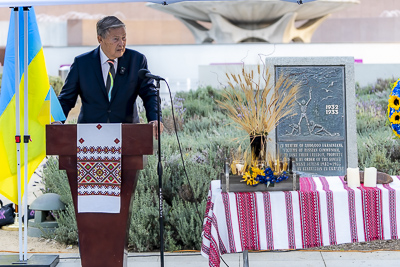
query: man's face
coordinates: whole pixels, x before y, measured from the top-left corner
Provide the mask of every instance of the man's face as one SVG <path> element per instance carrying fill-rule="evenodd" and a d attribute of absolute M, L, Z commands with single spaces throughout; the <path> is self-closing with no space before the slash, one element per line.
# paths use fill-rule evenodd
<path fill-rule="evenodd" d="M 108 33 L 105 38 L 100 37 L 102 36 L 97 36 L 98 41 L 103 51 L 108 58 L 113 60 L 120 57 L 124 54 L 125 50 L 126 42 L 126 32 L 124 27 L 121 27 L 117 28 L 113 28 L 109 29 Z"/>

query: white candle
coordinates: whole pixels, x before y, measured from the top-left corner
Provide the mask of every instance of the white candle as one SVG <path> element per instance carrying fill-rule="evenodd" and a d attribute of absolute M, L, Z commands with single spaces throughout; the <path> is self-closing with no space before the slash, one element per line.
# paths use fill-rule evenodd
<path fill-rule="evenodd" d="M 376 187 L 377 181 L 377 169 L 374 167 L 369 167 L 371 168 L 366 168 L 364 174 L 364 186 L 367 187 Z"/>
<path fill-rule="evenodd" d="M 351 188 L 355 188 L 360 186 L 360 178 L 359 173 L 359 169 L 358 167 L 356 168 L 347 168 L 347 182 L 349 187 Z"/>
<path fill-rule="evenodd" d="M 236 168 L 238 175 L 243 175 L 243 171 L 244 165 L 242 164 L 236 164 Z"/>

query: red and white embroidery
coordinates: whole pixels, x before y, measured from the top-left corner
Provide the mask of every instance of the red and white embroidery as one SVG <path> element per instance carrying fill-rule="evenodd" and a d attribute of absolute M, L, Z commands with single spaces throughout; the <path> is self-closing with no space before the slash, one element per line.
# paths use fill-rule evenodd
<path fill-rule="evenodd" d="M 384 184 L 383 187 L 387 189 L 389 193 L 389 207 L 390 225 L 391 239 L 398 239 L 397 226 L 396 207 L 396 190 L 390 187 L 389 184 Z"/>
<path fill-rule="evenodd" d="M 98 184 L 91 183 L 89 184 L 84 184 L 79 186 L 78 191 L 79 195 L 100 195 L 115 196 L 119 196 L 121 191 L 121 186 L 119 185 L 112 185 Z"/>
<path fill-rule="evenodd" d="M 112 154 L 121 153 L 121 147 L 111 146 L 107 146 L 103 147 L 99 146 L 96 147 L 92 146 L 89 147 L 85 146 L 78 146 L 77 149 L 77 153 L 80 154 L 95 154 L 93 153 L 100 154 Z"/>
<path fill-rule="evenodd" d="M 78 190 L 78 212 L 96 212 L 117 213 L 120 209 L 121 179 L 121 124 L 78 124 L 77 149 Z"/>
<path fill-rule="evenodd" d="M 255 193 L 235 193 L 237 204 L 237 208 L 239 228 L 241 241 L 243 250 L 259 250 L 260 247 L 258 226 L 257 203 Z"/>
<path fill-rule="evenodd" d="M 326 192 L 327 210 L 328 224 L 330 245 L 336 245 L 337 243 L 336 237 L 335 216 L 334 210 L 333 193 L 329 188 L 329 184 L 325 177 L 319 177 L 320 180 L 323 186 L 323 190 Z"/>
<path fill-rule="evenodd" d="M 365 187 L 361 185 L 360 189 L 362 193 L 363 214 L 364 220 L 364 227 L 365 241 L 370 241 L 384 238 L 383 237 L 382 216 L 382 208 L 381 191 L 379 188 Z"/>
<path fill-rule="evenodd" d="M 272 250 L 274 249 L 273 228 L 272 220 L 271 203 L 270 196 L 269 192 L 263 192 L 263 200 L 264 204 L 265 220 L 266 234 L 267 248 L 268 250 Z"/>
<path fill-rule="evenodd" d="M 349 188 L 342 177 L 326 177 L 306 178 L 300 177 L 300 192 L 221 193 L 220 181 L 212 181 L 207 206 L 207 211 L 203 232 L 202 255 L 209 258 L 209 266 L 220 266 L 220 255 L 254 249 L 264 250 L 283 249 L 298 249 L 333 244 L 338 244 L 377 239 L 398 239 L 397 209 L 396 204 L 397 198 L 396 194 L 400 189 L 400 177 L 393 177 L 395 181 L 391 184 L 370 188 L 361 187 L 353 189 Z M 287 233 L 279 227 L 272 229 L 272 225 L 283 225 L 287 228 Z M 322 228 L 329 237 L 323 242 Z M 259 214 L 264 214 L 264 218 L 258 218 Z M 285 202 L 286 210 L 281 202 Z M 278 207 L 283 210 L 277 210 L 273 208 Z M 259 233 L 264 233 L 261 238 Z M 339 205 L 335 208 L 334 204 Z M 262 238 L 262 242 L 258 242 Z"/>
<path fill-rule="evenodd" d="M 230 253 L 234 253 L 237 252 L 235 243 L 234 238 L 232 223 L 230 208 L 229 201 L 229 194 L 227 193 L 222 193 L 223 202 L 225 210 L 226 221 L 229 239 L 229 245 Z"/>
<path fill-rule="evenodd" d="M 316 186 L 312 178 L 303 178 L 303 186 L 299 194 L 301 223 L 302 233 L 302 238 L 303 248 L 307 248 L 319 246 L 322 246 L 323 243 L 322 238 L 322 234 L 320 216 L 319 192 L 315 190 Z"/>
<path fill-rule="evenodd" d="M 287 219 L 288 239 L 288 243 L 289 249 L 296 249 L 295 239 L 294 220 L 293 213 L 292 196 L 291 192 L 285 191 L 285 195 L 286 213 Z"/>
<path fill-rule="evenodd" d="M 340 178 L 342 182 L 345 189 L 347 190 L 348 194 L 348 206 L 349 210 L 350 226 L 351 238 L 352 242 L 358 242 L 357 225 L 356 215 L 355 200 L 355 194 L 353 189 L 349 188 L 347 184 L 344 180 L 344 176 L 340 176 Z"/>

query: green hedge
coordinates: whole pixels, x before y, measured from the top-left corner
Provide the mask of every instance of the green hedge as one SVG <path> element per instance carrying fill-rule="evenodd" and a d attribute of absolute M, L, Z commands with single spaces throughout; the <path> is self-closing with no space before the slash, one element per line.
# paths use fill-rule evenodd
<path fill-rule="evenodd" d="M 61 91 L 62 87 L 64 84 L 63 80 L 58 76 L 49 76 L 49 80 L 50 84 L 53 88 L 57 96 L 58 96 Z"/>
<path fill-rule="evenodd" d="M 387 173 L 392 175 L 396 175 L 400 173 L 400 144 L 399 140 L 392 132 L 390 125 L 386 116 L 389 95 L 395 79 L 379 79 L 376 84 L 362 88 L 356 87 L 357 103 L 357 130 L 358 136 L 357 141 L 359 168 L 363 169 L 366 167 L 376 167 L 379 171 Z"/>

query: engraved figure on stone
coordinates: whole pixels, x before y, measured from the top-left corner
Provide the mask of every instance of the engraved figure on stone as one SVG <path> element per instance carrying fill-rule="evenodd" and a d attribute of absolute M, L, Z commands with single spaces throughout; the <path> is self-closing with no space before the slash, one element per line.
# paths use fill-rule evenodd
<path fill-rule="evenodd" d="M 311 96 L 312 90 L 312 89 L 310 86 L 309 93 L 309 99 L 307 102 L 303 99 L 300 103 L 297 99 L 295 95 L 295 100 L 298 104 L 300 107 L 301 114 L 300 115 L 300 119 L 297 125 L 298 125 L 298 133 L 300 136 L 301 132 L 301 123 L 303 119 L 305 119 L 308 130 L 310 134 L 311 134 L 309 121 L 307 115 L 307 109 L 308 105 L 312 99 L 312 94 Z"/>
<path fill-rule="evenodd" d="M 307 110 L 308 106 L 312 99 L 312 89 L 310 86 L 309 93 L 309 98 L 307 101 L 303 99 L 304 100 L 298 101 L 296 97 L 295 100 L 300 107 L 300 118 L 297 124 L 293 123 L 289 124 L 289 127 L 292 129 L 290 133 L 286 130 L 286 135 L 288 135 L 297 136 L 302 134 L 302 128 L 301 124 L 303 120 L 303 118 L 306 122 L 307 127 L 309 136 L 310 135 L 323 136 L 329 135 L 330 136 L 338 136 L 341 134 L 337 133 L 332 133 L 328 131 L 325 127 L 320 124 L 315 123 L 313 120 L 309 120 L 307 114 Z M 328 87 L 328 88 L 332 86 L 333 82 Z M 324 89 L 326 88 L 321 88 Z"/>
<path fill-rule="evenodd" d="M 299 126 L 298 124 L 290 123 L 292 124 L 288 124 L 290 125 L 288 126 L 292 128 L 292 132 L 289 134 L 288 133 L 286 130 L 287 134 L 287 135 L 299 135 Z"/>
<path fill-rule="evenodd" d="M 310 126 L 311 134 L 322 136 L 326 135 L 333 136 L 339 136 L 339 133 L 331 133 L 327 130 L 321 125 L 320 124 L 316 124 L 315 122 L 311 120 L 310 122 Z"/>

